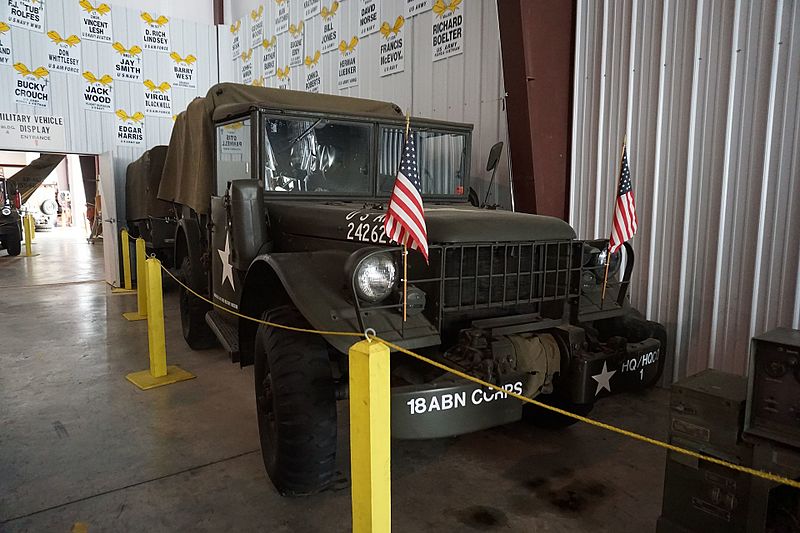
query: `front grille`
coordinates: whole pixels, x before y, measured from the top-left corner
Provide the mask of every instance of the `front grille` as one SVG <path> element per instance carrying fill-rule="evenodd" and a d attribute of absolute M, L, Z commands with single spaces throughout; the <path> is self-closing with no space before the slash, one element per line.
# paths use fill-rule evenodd
<path fill-rule="evenodd" d="M 511 306 L 512 305 L 538 303 L 566 298 L 570 293 L 570 275 L 573 269 L 573 244 L 570 240 L 534 243 L 472 244 L 444 246 L 443 311 Z"/>

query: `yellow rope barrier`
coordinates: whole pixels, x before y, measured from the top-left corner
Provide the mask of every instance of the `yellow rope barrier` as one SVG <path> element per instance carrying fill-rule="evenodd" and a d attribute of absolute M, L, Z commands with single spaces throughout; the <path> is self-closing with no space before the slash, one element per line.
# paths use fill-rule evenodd
<path fill-rule="evenodd" d="M 507 390 L 499 386 L 470 375 L 404 348 L 398 345 L 375 336 L 369 337 L 365 333 L 334 331 L 324 331 L 294 327 L 270 322 L 244 315 L 226 308 L 204 297 L 188 287 L 162 265 L 162 269 L 181 286 L 196 297 L 224 311 L 244 319 L 269 326 L 297 332 L 326 335 L 356 337 L 363 337 L 380 342 L 392 349 L 459 377 L 502 393 L 519 400 L 612 432 L 671 451 L 712 463 L 737 471 L 774 482 L 796 488 L 800 488 L 800 481 L 795 480 L 769 472 L 743 466 L 687 449 L 634 432 L 595 420 L 561 409 Z"/>

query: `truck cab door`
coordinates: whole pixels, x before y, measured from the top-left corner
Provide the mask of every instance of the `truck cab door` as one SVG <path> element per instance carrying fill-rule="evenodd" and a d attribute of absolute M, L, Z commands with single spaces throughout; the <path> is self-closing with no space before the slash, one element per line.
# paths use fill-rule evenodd
<path fill-rule="evenodd" d="M 231 222 L 231 208 L 227 192 L 230 181 L 254 178 L 251 160 L 251 118 L 242 118 L 225 124 L 216 125 L 216 189 L 211 201 L 210 251 L 212 297 L 215 303 L 232 310 L 238 311 L 245 271 L 236 268 L 234 246 Z M 228 313 L 220 313 L 226 319 L 234 320 L 234 316 Z"/>

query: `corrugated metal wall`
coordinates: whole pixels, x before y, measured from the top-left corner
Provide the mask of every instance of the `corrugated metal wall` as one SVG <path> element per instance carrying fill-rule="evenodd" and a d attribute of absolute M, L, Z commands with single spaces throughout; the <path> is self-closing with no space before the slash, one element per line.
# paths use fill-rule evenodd
<path fill-rule="evenodd" d="M 337 88 L 338 50 L 323 54 L 321 61 L 322 92 L 394 102 L 414 115 L 474 124 L 472 143 L 471 174 L 474 187 L 483 200 L 490 176 L 485 171 L 486 160 L 493 143 L 507 140 L 503 77 L 496 3 L 488 0 L 464 0 L 461 4 L 464 15 L 464 50 L 462 54 L 434 62 L 432 58 L 431 28 L 433 15 L 430 1 L 427 10 L 407 20 L 405 24 L 404 71 L 384 77 L 379 75 L 379 59 L 380 33 L 374 33 L 364 38 L 358 45 L 359 85 L 342 91 Z M 264 33 L 268 37 L 274 34 L 274 0 L 225 0 L 226 26 L 219 26 L 220 80 L 242 82 L 241 60 L 227 61 L 231 49 L 229 25 L 239 19 L 247 35 L 250 12 L 263 5 L 267 14 Z M 347 40 L 358 33 L 359 0 L 348 0 L 340 4 L 342 18 L 340 28 L 341 36 Z M 496 202 L 506 207 L 511 205 L 507 159 L 504 155 L 498 168 L 495 184 L 489 202 Z M 321 16 L 305 21 L 305 54 L 311 54 L 319 47 L 322 25 Z M 392 22 L 403 13 L 406 0 L 378 0 L 380 20 Z M 288 63 L 288 32 L 277 37 L 279 66 Z M 303 67 L 292 67 L 290 89 L 303 90 L 305 71 Z M 290 22 L 295 23 L 302 18 L 303 1 L 291 1 L 290 6 Z M 255 79 L 263 74 L 260 61 L 255 61 Z M 276 86 L 275 79 L 266 79 L 266 86 Z M 323 0 L 322 5 L 329 6 L 333 0 Z M 251 44 L 246 38 L 245 47 Z"/>
<path fill-rule="evenodd" d="M 608 237 L 623 136 L 626 131 L 640 224 L 633 242 L 637 254 L 632 289 L 632 302 L 652 318 L 667 324 L 674 353 L 673 379 L 710 367 L 745 374 L 749 339 L 754 334 L 776 326 L 800 327 L 800 2 L 789 0 L 740 1 L 722 0 L 632 0 L 599 2 L 579 0 L 577 6 L 570 219 L 581 237 Z"/>

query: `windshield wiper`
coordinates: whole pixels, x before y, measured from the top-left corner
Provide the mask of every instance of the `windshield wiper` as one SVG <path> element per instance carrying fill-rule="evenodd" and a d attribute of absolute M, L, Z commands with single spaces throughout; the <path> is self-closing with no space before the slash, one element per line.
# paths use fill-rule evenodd
<path fill-rule="evenodd" d="M 297 137 L 293 140 L 289 147 L 290 150 L 295 144 L 301 140 L 311 132 L 323 119 L 318 119 L 310 126 L 305 130 Z"/>

